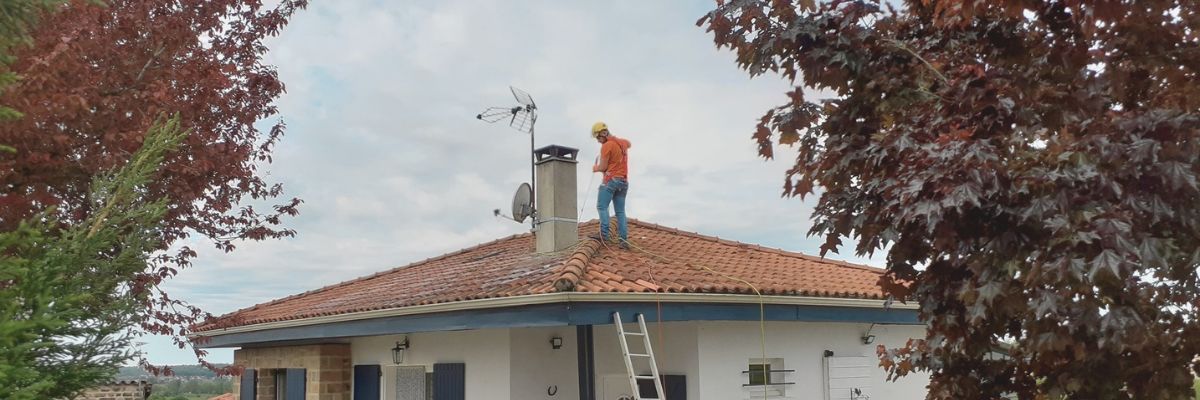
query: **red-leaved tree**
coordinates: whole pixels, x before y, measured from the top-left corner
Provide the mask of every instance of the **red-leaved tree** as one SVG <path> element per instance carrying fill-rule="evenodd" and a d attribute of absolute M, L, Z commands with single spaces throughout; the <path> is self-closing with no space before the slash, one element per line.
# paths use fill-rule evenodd
<path fill-rule="evenodd" d="M 770 158 L 777 143 L 799 150 L 784 182 L 784 196 L 818 195 L 811 234 L 825 237 L 822 253 L 838 249 L 844 236 L 858 240 L 857 253 L 888 252 L 882 287 L 895 298 L 918 302 L 920 319 L 928 326 L 926 337 L 896 349 L 879 348 L 881 364 L 894 379 L 915 371 L 931 372 L 930 399 L 1022 398 L 1137 399 L 1191 398 L 1200 347 L 1200 189 L 1200 2 L 1155 0 L 910 0 L 901 2 L 857 1 L 725 0 L 697 23 L 713 33 L 717 45 L 735 51 L 738 64 L 752 75 L 779 73 L 796 83 L 785 104 L 766 113 L 753 136 L 762 156 Z"/>
<path fill-rule="evenodd" d="M 233 251 L 235 240 L 259 240 L 292 236 L 294 232 L 281 226 L 281 217 L 297 213 L 298 199 L 285 200 L 264 211 L 247 203 L 271 204 L 283 194 L 280 186 L 263 180 L 257 169 L 271 160 L 271 150 L 284 132 L 273 102 L 285 89 L 272 66 L 263 63 L 264 39 L 277 34 L 293 13 L 307 4 L 306 0 L 285 0 L 270 8 L 257 1 L 231 0 L 108 0 L 101 2 L 76 0 L 41 17 L 30 46 L 16 49 L 16 61 L 11 67 L 22 79 L 0 95 L 0 103 L 24 113 L 22 118 L 0 124 L 0 142 L 17 150 L 0 160 L 0 230 L 10 230 L 20 221 L 55 206 L 65 224 L 83 220 L 92 213 L 89 186 L 96 176 L 125 164 L 157 117 L 164 113 L 180 115 L 182 127 L 191 131 L 177 152 L 169 154 L 145 196 L 171 199 L 161 231 L 161 250 L 194 233 L 210 239 L 220 250 Z M 186 246 L 164 255 L 134 283 L 134 291 L 154 291 L 140 327 L 148 333 L 172 335 L 180 348 L 187 346 L 187 326 L 205 315 L 201 310 L 168 296 L 158 285 L 187 265 L 196 252 Z M 271 126 L 261 131 L 255 123 L 266 119 Z"/>

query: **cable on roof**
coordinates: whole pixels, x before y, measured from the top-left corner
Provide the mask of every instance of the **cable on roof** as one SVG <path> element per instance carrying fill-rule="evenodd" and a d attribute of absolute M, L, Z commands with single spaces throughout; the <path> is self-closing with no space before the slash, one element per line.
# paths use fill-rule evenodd
<path fill-rule="evenodd" d="M 760 290 L 755 285 L 744 279 L 717 271 L 704 265 L 694 264 L 687 262 L 679 262 L 683 265 L 694 268 L 699 268 L 720 277 L 745 284 L 751 288 L 758 298 L 760 317 L 759 323 L 760 335 L 760 349 L 763 362 L 767 360 L 765 348 L 765 302 Z M 638 251 L 667 262 L 676 261 L 649 251 L 635 244 L 631 241 L 626 241 L 630 246 Z M 658 298 L 659 291 L 655 289 L 656 297 L 658 303 L 660 347 L 661 348 L 662 335 L 661 330 L 661 299 Z M 763 368 L 764 382 L 768 380 L 769 368 Z M 763 389 L 762 393 L 763 399 L 767 398 L 767 391 Z M 657 287 L 657 283 L 653 282 Z"/>
<path fill-rule="evenodd" d="M 586 202 L 590 193 L 596 174 L 596 172 L 594 172 L 590 175 L 589 182 L 585 188 L 585 195 L 583 199 L 583 204 L 581 207 L 578 215 L 582 215 L 586 207 Z M 596 156 L 594 164 L 598 163 L 598 156 Z"/>
<path fill-rule="evenodd" d="M 658 332 L 658 346 L 660 350 L 664 348 L 663 343 L 664 337 L 662 327 L 662 310 L 661 291 L 662 287 L 658 284 L 654 276 L 652 264 L 647 264 L 649 278 L 651 283 L 656 286 L 655 292 L 656 310 L 656 324 Z"/>
<path fill-rule="evenodd" d="M 688 262 L 681 262 L 681 264 L 693 268 L 697 267 L 719 277 L 746 284 L 753 290 L 758 299 L 760 318 L 759 323 L 761 360 L 766 363 L 765 338 L 765 303 L 762 293 L 755 285 L 744 279 L 731 275 L 725 274 L 703 265 L 694 265 Z M 653 268 L 652 264 L 647 264 L 650 282 L 659 288 L 654 290 L 657 310 L 656 323 L 658 332 L 659 350 L 663 349 L 662 314 L 661 288 L 653 276 Z M 638 251 L 667 262 L 676 261 L 649 251 L 635 244 L 631 241 L 626 240 L 627 244 Z M 586 207 L 586 200 L 594 180 L 595 174 L 593 172 L 589 180 L 584 199 L 584 205 L 579 211 L 580 216 Z M 769 368 L 763 368 L 764 382 L 768 380 Z M 608 244 L 600 239 L 600 244 L 605 248 L 609 248 Z M 762 391 L 763 398 L 767 398 L 767 390 Z M 578 242 L 572 249 L 578 247 Z"/>
<path fill-rule="evenodd" d="M 541 256 L 556 256 L 561 255 L 565 253 L 572 253 L 579 249 L 586 242 L 583 240 L 579 240 L 574 244 L 566 248 L 559 250 L 543 252 L 539 253 L 535 251 L 534 255 Z"/>
<path fill-rule="evenodd" d="M 656 326 L 658 343 L 657 347 L 659 352 L 662 353 L 665 348 L 663 344 L 664 342 L 664 337 L 662 323 L 662 312 L 661 287 L 657 282 L 653 274 L 653 267 L 652 263 L 647 263 L 648 275 L 651 283 L 657 287 L 654 291 L 655 295 L 656 311 L 656 318 L 655 322 Z M 607 249 L 611 249 L 605 241 L 601 240 L 600 245 Z M 631 242 L 625 241 L 632 246 L 633 246 Z M 613 231 L 608 233 L 612 235 Z"/>

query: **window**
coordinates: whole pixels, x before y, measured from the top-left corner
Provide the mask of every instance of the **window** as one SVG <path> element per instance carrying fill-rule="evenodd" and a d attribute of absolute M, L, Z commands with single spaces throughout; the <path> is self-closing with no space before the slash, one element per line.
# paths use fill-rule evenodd
<path fill-rule="evenodd" d="M 749 377 L 749 385 L 754 386 L 768 385 L 772 383 L 770 371 L 770 364 L 750 364 L 748 369 Z"/>
<path fill-rule="evenodd" d="M 686 383 L 686 375 L 661 375 L 661 381 L 666 399 L 675 400 L 687 400 Z M 653 380 L 637 380 L 639 394 L 642 399 L 650 399 L 657 398 L 657 392 Z"/>
<path fill-rule="evenodd" d="M 793 383 L 786 379 L 795 371 L 784 369 L 784 360 L 780 358 L 771 358 L 767 359 L 755 358 L 749 360 L 747 369 L 741 372 L 747 376 L 747 382 L 742 386 L 751 391 L 756 397 L 760 394 L 769 397 L 781 397 L 785 395 L 785 388 Z"/>
<path fill-rule="evenodd" d="M 275 389 L 275 399 L 281 400 L 286 399 L 286 388 L 287 374 L 285 369 L 274 369 Z"/>
<path fill-rule="evenodd" d="M 291 368 L 287 369 L 278 369 L 274 370 L 275 386 L 275 399 L 280 400 L 302 400 L 305 398 L 306 370 L 301 368 Z"/>

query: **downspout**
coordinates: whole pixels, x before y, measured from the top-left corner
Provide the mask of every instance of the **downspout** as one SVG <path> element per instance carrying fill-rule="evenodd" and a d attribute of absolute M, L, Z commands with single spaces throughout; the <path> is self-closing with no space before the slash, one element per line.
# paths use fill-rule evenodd
<path fill-rule="evenodd" d="M 829 375 L 829 357 L 832 357 L 834 353 L 830 350 L 824 350 L 822 360 L 823 367 L 822 370 L 822 400 L 830 400 Z"/>
<path fill-rule="evenodd" d="M 596 400 L 594 346 L 592 325 L 577 325 L 577 339 L 578 349 L 577 353 L 579 382 L 579 400 Z"/>

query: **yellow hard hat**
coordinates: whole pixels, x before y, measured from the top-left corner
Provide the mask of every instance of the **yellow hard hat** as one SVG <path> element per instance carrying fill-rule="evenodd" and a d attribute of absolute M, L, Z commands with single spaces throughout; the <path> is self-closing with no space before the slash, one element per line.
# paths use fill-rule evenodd
<path fill-rule="evenodd" d="M 601 121 L 593 124 L 591 130 L 591 134 L 593 138 L 597 138 L 602 131 L 607 131 L 608 129 L 607 125 Z"/>

